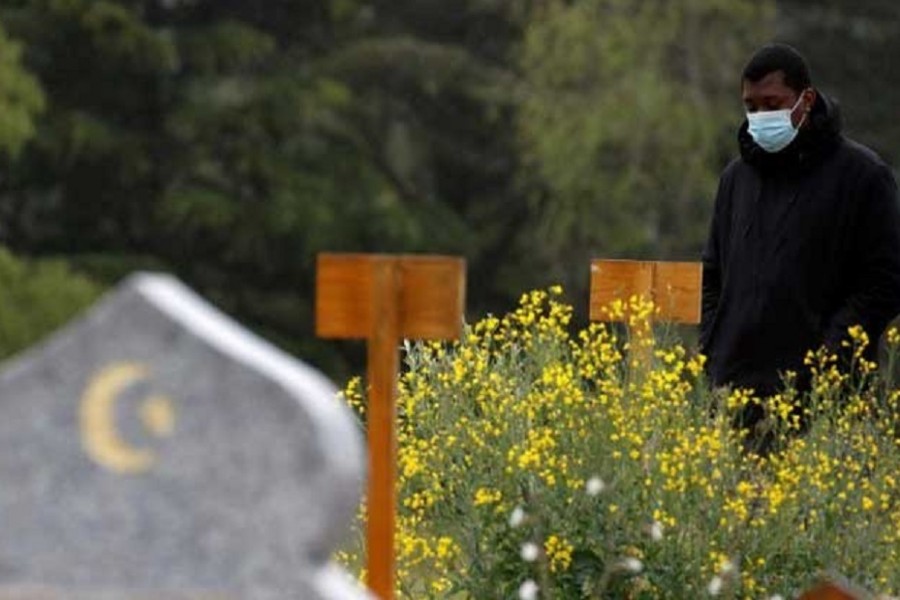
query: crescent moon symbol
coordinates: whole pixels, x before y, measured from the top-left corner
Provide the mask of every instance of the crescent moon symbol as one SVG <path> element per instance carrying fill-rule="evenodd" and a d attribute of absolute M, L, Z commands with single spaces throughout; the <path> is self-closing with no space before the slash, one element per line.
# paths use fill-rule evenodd
<path fill-rule="evenodd" d="M 96 463 L 117 473 L 128 474 L 138 473 L 149 469 L 155 461 L 155 457 L 150 451 L 133 447 L 124 441 L 119 434 L 115 416 L 116 404 L 121 393 L 131 384 L 147 377 L 147 368 L 139 363 L 133 362 L 117 362 L 103 369 L 90 381 L 81 399 L 80 412 L 81 439 L 84 450 Z"/>

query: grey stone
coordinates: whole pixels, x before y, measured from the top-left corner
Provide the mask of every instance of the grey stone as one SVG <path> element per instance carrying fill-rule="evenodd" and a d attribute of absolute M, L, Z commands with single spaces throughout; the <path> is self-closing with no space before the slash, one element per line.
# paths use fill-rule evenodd
<path fill-rule="evenodd" d="M 170 276 L 141 274 L 129 278 L 80 318 L 37 347 L 5 365 L 0 375 L 0 598 L 139 600 L 238 598 L 249 600 L 367 598 L 328 557 L 347 533 L 360 499 L 365 454 L 357 422 L 335 396 L 336 389 L 320 374 L 243 329 Z"/>
<path fill-rule="evenodd" d="M 169 592 L 149 592 L 145 593 L 124 591 L 108 591 L 93 589 L 84 589 L 80 591 L 68 591 L 41 586 L 17 586 L 0 588 L 0 600 L 234 600 L 234 596 L 207 592 L 191 591 Z"/>

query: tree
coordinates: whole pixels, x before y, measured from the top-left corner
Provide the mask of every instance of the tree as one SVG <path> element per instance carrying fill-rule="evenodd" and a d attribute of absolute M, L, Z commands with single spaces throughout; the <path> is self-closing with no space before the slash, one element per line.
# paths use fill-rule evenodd
<path fill-rule="evenodd" d="M 167 101 L 166 82 L 173 76 L 176 58 L 171 40 L 145 26 L 136 12 L 118 3 L 105 0 L 37 0 L 4 3 L 1 14 L 11 33 L 23 43 L 25 65 L 37 76 L 47 96 L 47 109 L 39 123 L 35 138 L 20 155 L 3 166 L 9 176 L 0 186 L 0 197 L 5 243 L 20 253 L 88 253 L 115 249 L 143 250 L 152 234 L 154 199 L 160 187 L 159 136 Z"/>
<path fill-rule="evenodd" d="M 409 23 L 387 25 L 388 16 L 367 20 L 367 7 L 355 2 L 164 2 L 128 0 L 5 0 L 0 11 L 26 49 L 25 61 L 47 90 L 49 102 L 36 139 L 7 167 L 13 177 L 0 183 L 0 212 L 5 242 L 20 253 L 65 255 L 81 268 L 110 282 L 131 270 L 148 266 L 173 271 L 250 326 L 305 356 L 320 355 L 311 335 L 314 256 L 324 250 L 480 253 L 479 232 L 470 217 L 491 213 L 471 190 L 487 194 L 500 189 L 511 170 L 508 162 L 491 160 L 491 147 L 512 148 L 511 135 L 480 130 L 489 117 L 482 101 L 491 71 L 453 39 L 423 40 Z"/>
<path fill-rule="evenodd" d="M 90 306 L 100 295 L 101 287 L 94 282 L 73 272 L 62 260 L 29 261 L 16 258 L 5 249 L 0 248 L 0 358 L 4 359 L 14 354 L 25 350 L 37 341 L 63 326 L 79 312 Z"/>
<path fill-rule="evenodd" d="M 521 261 L 513 243 L 526 217 L 525 195 L 516 176 L 521 163 L 515 137 L 514 52 L 526 23 L 527 5 L 519 0 L 448 2 L 436 0 L 377 0 L 348 11 L 347 38 L 323 62 L 324 69 L 346 84 L 356 96 L 348 118 L 355 145 L 392 186 L 406 215 L 417 225 L 404 250 L 454 253 L 468 258 L 469 310 L 474 313 L 505 309 L 534 278 L 527 272 L 517 273 L 515 281 L 508 278 L 502 266 Z"/>
<path fill-rule="evenodd" d="M 744 0 L 694 0 L 690 3 L 579 0 L 568 4 L 527 0 L 375 0 L 247 1 L 237 0 L 1 0 L 0 18 L 23 49 L 22 60 L 46 92 L 46 110 L 19 156 L 0 157 L 6 177 L 0 181 L 0 239 L 19 254 L 61 256 L 108 284 L 137 267 L 170 270 L 256 331 L 339 374 L 338 359 L 312 335 L 314 257 L 318 251 L 423 252 L 461 254 L 469 260 L 469 315 L 505 309 L 524 290 L 554 280 L 571 283 L 592 254 L 635 251 L 662 257 L 690 251 L 705 228 L 707 195 L 722 154 L 725 121 L 733 122 L 733 59 L 768 13 Z M 570 291 L 575 298 L 585 292 L 581 282 Z"/>
<path fill-rule="evenodd" d="M 896 108 L 900 100 L 900 70 L 896 69 L 895 58 L 900 52 L 900 4 L 892 0 L 830 0 L 813 4 L 800 0 L 779 0 L 778 38 L 797 47 L 810 63 L 814 83 L 841 103 L 846 128 L 850 135 L 873 148 L 896 168 L 900 168 L 900 124 L 896 117 Z"/>
<path fill-rule="evenodd" d="M 0 26 L 0 152 L 15 156 L 26 142 L 34 135 L 35 129 L 34 119 L 44 106 L 44 97 L 36 80 L 23 69 L 21 62 L 21 45 L 11 40 L 7 35 L 4 29 Z"/>
<path fill-rule="evenodd" d="M 577 0 L 573 2 L 546 1 L 533 15 L 520 53 L 523 76 L 519 125 L 523 150 L 542 192 L 533 201 L 533 249 L 556 277 L 583 291 L 586 281 L 572 273 L 585 273 L 589 257 L 637 257 L 697 259 L 706 230 L 709 209 L 723 156 L 733 154 L 735 130 L 741 116 L 738 92 L 739 70 L 754 46 L 767 40 L 773 30 L 774 5 L 748 0 L 695 0 L 690 2 L 607 0 Z"/>

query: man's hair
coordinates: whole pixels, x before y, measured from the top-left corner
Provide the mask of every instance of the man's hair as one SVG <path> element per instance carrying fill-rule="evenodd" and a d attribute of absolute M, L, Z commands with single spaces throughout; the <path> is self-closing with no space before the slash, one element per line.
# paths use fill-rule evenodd
<path fill-rule="evenodd" d="M 743 70 L 742 79 L 754 83 L 759 81 L 769 74 L 778 71 L 783 72 L 785 84 L 796 92 L 800 92 L 811 86 L 811 79 L 808 64 L 802 55 L 794 48 L 786 44 L 774 43 L 763 46 L 755 52 Z"/>

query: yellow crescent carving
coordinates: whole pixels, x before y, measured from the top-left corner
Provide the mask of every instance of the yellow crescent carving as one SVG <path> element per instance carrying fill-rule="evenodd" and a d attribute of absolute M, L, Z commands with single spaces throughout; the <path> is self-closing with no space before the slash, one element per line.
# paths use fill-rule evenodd
<path fill-rule="evenodd" d="M 137 473 L 148 470 L 156 460 L 150 451 L 129 446 L 120 436 L 116 425 L 115 410 L 117 401 L 122 391 L 133 383 L 147 377 L 147 369 L 143 365 L 133 362 L 119 362 L 111 365 L 99 372 L 89 383 L 81 399 L 80 408 L 80 421 L 82 446 L 88 455 L 98 464 L 118 473 L 129 474 Z"/>

